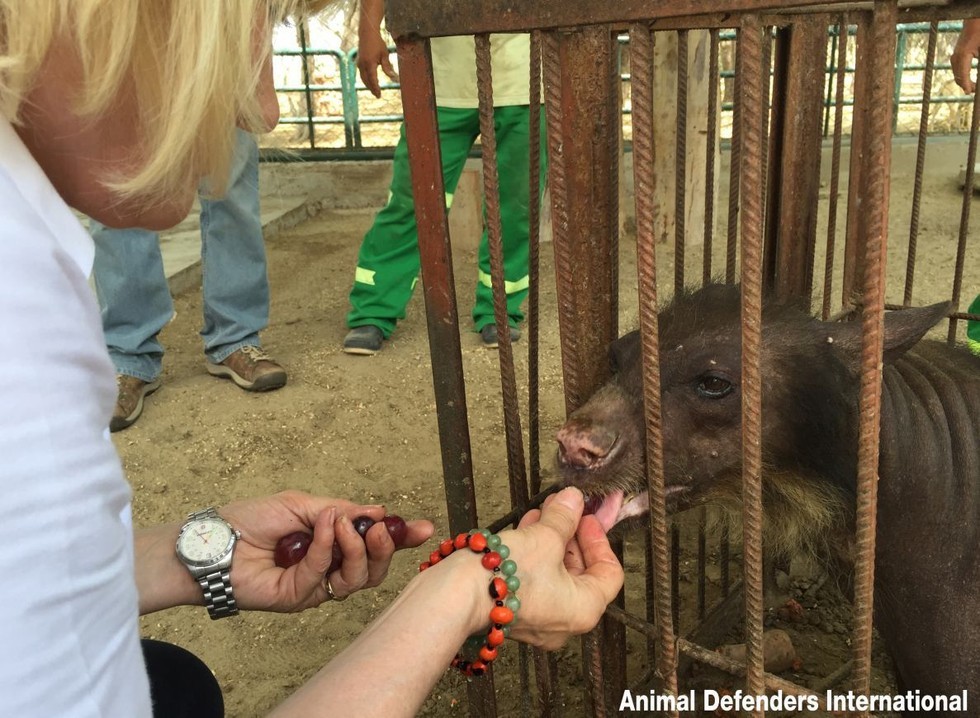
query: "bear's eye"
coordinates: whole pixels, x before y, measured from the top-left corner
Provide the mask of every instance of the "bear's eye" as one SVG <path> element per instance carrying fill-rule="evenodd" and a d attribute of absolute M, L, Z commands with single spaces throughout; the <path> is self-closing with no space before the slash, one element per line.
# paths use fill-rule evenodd
<path fill-rule="evenodd" d="M 726 379 L 720 376 L 711 374 L 700 377 L 697 386 L 698 393 L 703 397 L 709 399 L 720 399 L 728 395 L 733 389 L 732 383 Z"/>

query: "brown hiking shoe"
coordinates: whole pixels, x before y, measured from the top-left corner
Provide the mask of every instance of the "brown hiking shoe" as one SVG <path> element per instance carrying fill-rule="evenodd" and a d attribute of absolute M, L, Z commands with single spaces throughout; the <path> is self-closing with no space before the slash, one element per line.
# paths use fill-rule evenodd
<path fill-rule="evenodd" d="M 144 398 L 160 387 L 161 383 L 159 378 L 151 382 L 146 382 L 130 375 L 118 374 L 117 379 L 118 394 L 112 418 L 109 427 L 111 432 L 118 432 L 132 425 L 141 415 L 143 408 Z"/>
<path fill-rule="evenodd" d="M 277 389 L 285 385 L 287 381 L 287 375 L 284 369 L 279 365 L 258 346 L 244 346 L 231 354 L 219 363 L 207 362 L 207 369 L 210 374 L 231 379 L 239 387 L 248 391 L 265 391 Z"/>

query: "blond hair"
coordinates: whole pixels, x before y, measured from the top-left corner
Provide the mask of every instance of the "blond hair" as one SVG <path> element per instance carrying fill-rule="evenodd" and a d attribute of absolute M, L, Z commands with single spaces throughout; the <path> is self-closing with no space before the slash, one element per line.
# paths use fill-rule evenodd
<path fill-rule="evenodd" d="M 15 125 L 53 41 L 69 39 L 78 49 L 82 81 L 75 96 L 66 99 L 66 109 L 85 119 L 105 113 L 125 83 L 133 83 L 146 150 L 135 160 L 133 175 L 104 178 L 107 185 L 123 196 L 172 196 L 205 175 L 220 189 L 233 151 L 235 123 L 254 130 L 263 127 L 255 92 L 270 43 L 256 33 L 269 33 L 278 22 L 319 12 L 330 0 L 0 0 L 0 113 Z"/>

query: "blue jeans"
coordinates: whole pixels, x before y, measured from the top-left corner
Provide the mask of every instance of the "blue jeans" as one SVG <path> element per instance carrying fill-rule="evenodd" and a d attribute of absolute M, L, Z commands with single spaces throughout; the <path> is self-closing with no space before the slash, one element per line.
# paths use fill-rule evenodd
<path fill-rule="evenodd" d="M 203 283 L 203 326 L 201 334 L 207 359 L 216 364 L 243 346 L 259 344 L 258 333 L 268 325 L 269 293 L 264 242 L 259 210 L 258 169 L 258 148 L 253 135 L 237 129 L 236 150 L 226 195 L 221 201 L 200 197 L 201 248 Z M 112 230 L 92 220 L 90 228 L 96 247 L 93 272 L 108 350 L 118 373 L 134 376 L 149 383 L 160 375 L 164 350 L 156 336 L 173 315 L 173 304 L 164 270 L 157 233 L 141 229 Z"/>

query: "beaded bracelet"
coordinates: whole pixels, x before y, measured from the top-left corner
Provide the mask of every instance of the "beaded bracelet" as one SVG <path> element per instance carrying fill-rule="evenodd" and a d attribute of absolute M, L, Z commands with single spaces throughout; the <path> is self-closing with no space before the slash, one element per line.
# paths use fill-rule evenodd
<path fill-rule="evenodd" d="M 474 634 L 468 638 L 450 665 L 468 676 L 483 676 L 491 662 L 497 658 L 498 648 L 509 634 L 511 624 L 521 604 L 515 593 L 521 584 L 516 575 L 517 564 L 509 558 L 510 550 L 501 540 L 499 536 L 484 529 L 474 529 L 467 533 L 460 533 L 453 539 L 446 539 L 439 544 L 439 548 L 430 554 L 429 560 L 420 564 L 419 570 L 423 571 L 460 549 L 467 547 L 475 553 L 482 553 L 481 564 L 493 573 L 488 591 L 494 605 L 489 614 L 490 624 L 486 634 Z"/>

